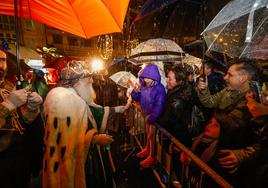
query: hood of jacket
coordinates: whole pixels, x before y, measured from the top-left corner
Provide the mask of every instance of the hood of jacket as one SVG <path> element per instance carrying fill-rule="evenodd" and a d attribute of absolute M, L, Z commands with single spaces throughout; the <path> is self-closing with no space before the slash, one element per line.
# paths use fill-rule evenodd
<path fill-rule="evenodd" d="M 153 64 L 149 64 L 143 69 L 142 69 L 139 75 L 140 80 L 143 86 L 144 84 L 143 79 L 145 78 L 149 78 L 157 82 L 158 83 L 159 83 L 161 82 L 161 78 L 157 65 Z"/>

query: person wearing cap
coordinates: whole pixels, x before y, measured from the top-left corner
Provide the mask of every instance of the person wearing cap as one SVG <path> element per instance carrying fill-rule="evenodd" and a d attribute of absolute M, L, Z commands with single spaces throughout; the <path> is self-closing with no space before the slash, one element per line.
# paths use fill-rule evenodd
<path fill-rule="evenodd" d="M 94 103 L 93 97 L 94 93 L 91 74 L 88 70 L 84 69 L 83 65 L 78 61 L 71 61 L 60 72 L 61 79 L 57 87 L 51 90 L 47 96 L 44 104 L 45 128 L 45 151 L 43 163 L 43 172 L 42 183 L 44 188 L 62 187 L 62 188 L 100 186 L 106 186 L 107 179 L 111 178 L 105 168 L 105 160 L 101 151 L 104 148 L 95 145 L 104 146 L 111 143 L 113 139 L 110 135 L 105 134 L 107 129 L 108 121 L 114 113 L 124 113 L 125 106 L 109 107 L 102 107 Z M 99 167 L 95 167 L 98 162 L 102 163 Z M 97 151 L 98 158 L 94 155 Z"/>
<path fill-rule="evenodd" d="M 212 60 L 208 60 L 203 63 L 204 68 L 204 73 L 207 77 L 208 81 L 208 88 L 210 92 L 210 94 L 214 94 L 220 91 L 225 87 L 224 76 L 222 73 L 216 70 L 216 62 L 215 62 Z"/>
<path fill-rule="evenodd" d="M 29 186 L 30 180 L 32 174 L 38 175 L 39 171 L 41 167 L 43 142 L 43 124 L 40 115 L 39 107 L 42 102 L 42 98 L 35 92 L 29 92 L 24 89 L 20 89 L 16 90 L 13 84 L 5 79 L 8 67 L 7 66 L 7 56 L 5 52 L 0 49 L 0 177 L 1 187 L 6 187 L 13 188 L 20 187 L 24 188 Z"/>

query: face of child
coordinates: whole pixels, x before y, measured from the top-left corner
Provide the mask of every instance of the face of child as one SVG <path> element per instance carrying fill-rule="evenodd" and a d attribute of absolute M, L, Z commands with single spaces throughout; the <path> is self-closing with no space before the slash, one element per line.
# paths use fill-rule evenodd
<path fill-rule="evenodd" d="M 205 127 L 204 134 L 205 135 L 208 137 L 213 138 L 219 138 L 220 134 L 220 125 L 217 121 L 215 117 L 212 117 L 208 125 Z"/>
<path fill-rule="evenodd" d="M 145 81 L 146 86 L 149 86 L 153 84 L 154 80 L 153 80 L 149 78 L 144 78 L 144 83 Z"/>

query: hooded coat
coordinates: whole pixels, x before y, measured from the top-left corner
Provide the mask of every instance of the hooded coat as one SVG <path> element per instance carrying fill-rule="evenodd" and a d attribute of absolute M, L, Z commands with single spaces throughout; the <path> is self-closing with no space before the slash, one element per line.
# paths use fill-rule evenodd
<path fill-rule="evenodd" d="M 166 95 L 165 89 L 163 85 L 161 83 L 161 77 L 157 66 L 153 64 L 148 64 L 139 74 L 139 79 L 141 86 L 141 88 L 139 92 L 134 91 L 131 93 L 132 99 L 140 103 L 142 111 L 148 118 L 148 122 L 146 123 L 153 124 L 154 124 L 161 113 L 163 109 L 165 101 Z M 154 80 L 154 84 L 150 86 L 146 86 L 144 79 L 145 78 L 149 78 L 153 80 Z"/>

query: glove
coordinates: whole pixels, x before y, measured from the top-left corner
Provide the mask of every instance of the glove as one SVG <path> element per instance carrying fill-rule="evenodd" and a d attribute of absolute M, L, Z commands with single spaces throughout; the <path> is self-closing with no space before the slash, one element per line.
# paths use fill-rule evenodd
<path fill-rule="evenodd" d="M 42 104 L 43 100 L 41 96 L 37 93 L 35 92 L 31 92 L 33 93 L 30 93 L 29 97 L 28 95 L 27 108 L 31 111 L 35 111 L 38 107 L 39 109 L 39 105 Z"/>
<path fill-rule="evenodd" d="M 10 93 L 8 97 L 4 102 L 6 107 L 10 110 L 14 110 L 14 109 L 19 107 L 26 103 L 27 101 L 27 91 L 25 89 L 21 89 L 19 90 L 15 90 Z"/>
<path fill-rule="evenodd" d="M 93 139 L 93 143 L 98 145 L 102 146 L 112 143 L 114 141 L 112 137 L 113 136 L 111 136 L 107 134 L 98 134 L 94 135 Z"/>
<path fill-rule="evenodd" d="M 113 107 L 115 108 L 115 112 L 118 113 L 124 113 L 126 109 L 126 106 L 115 106 L 117 107 Z"/>

